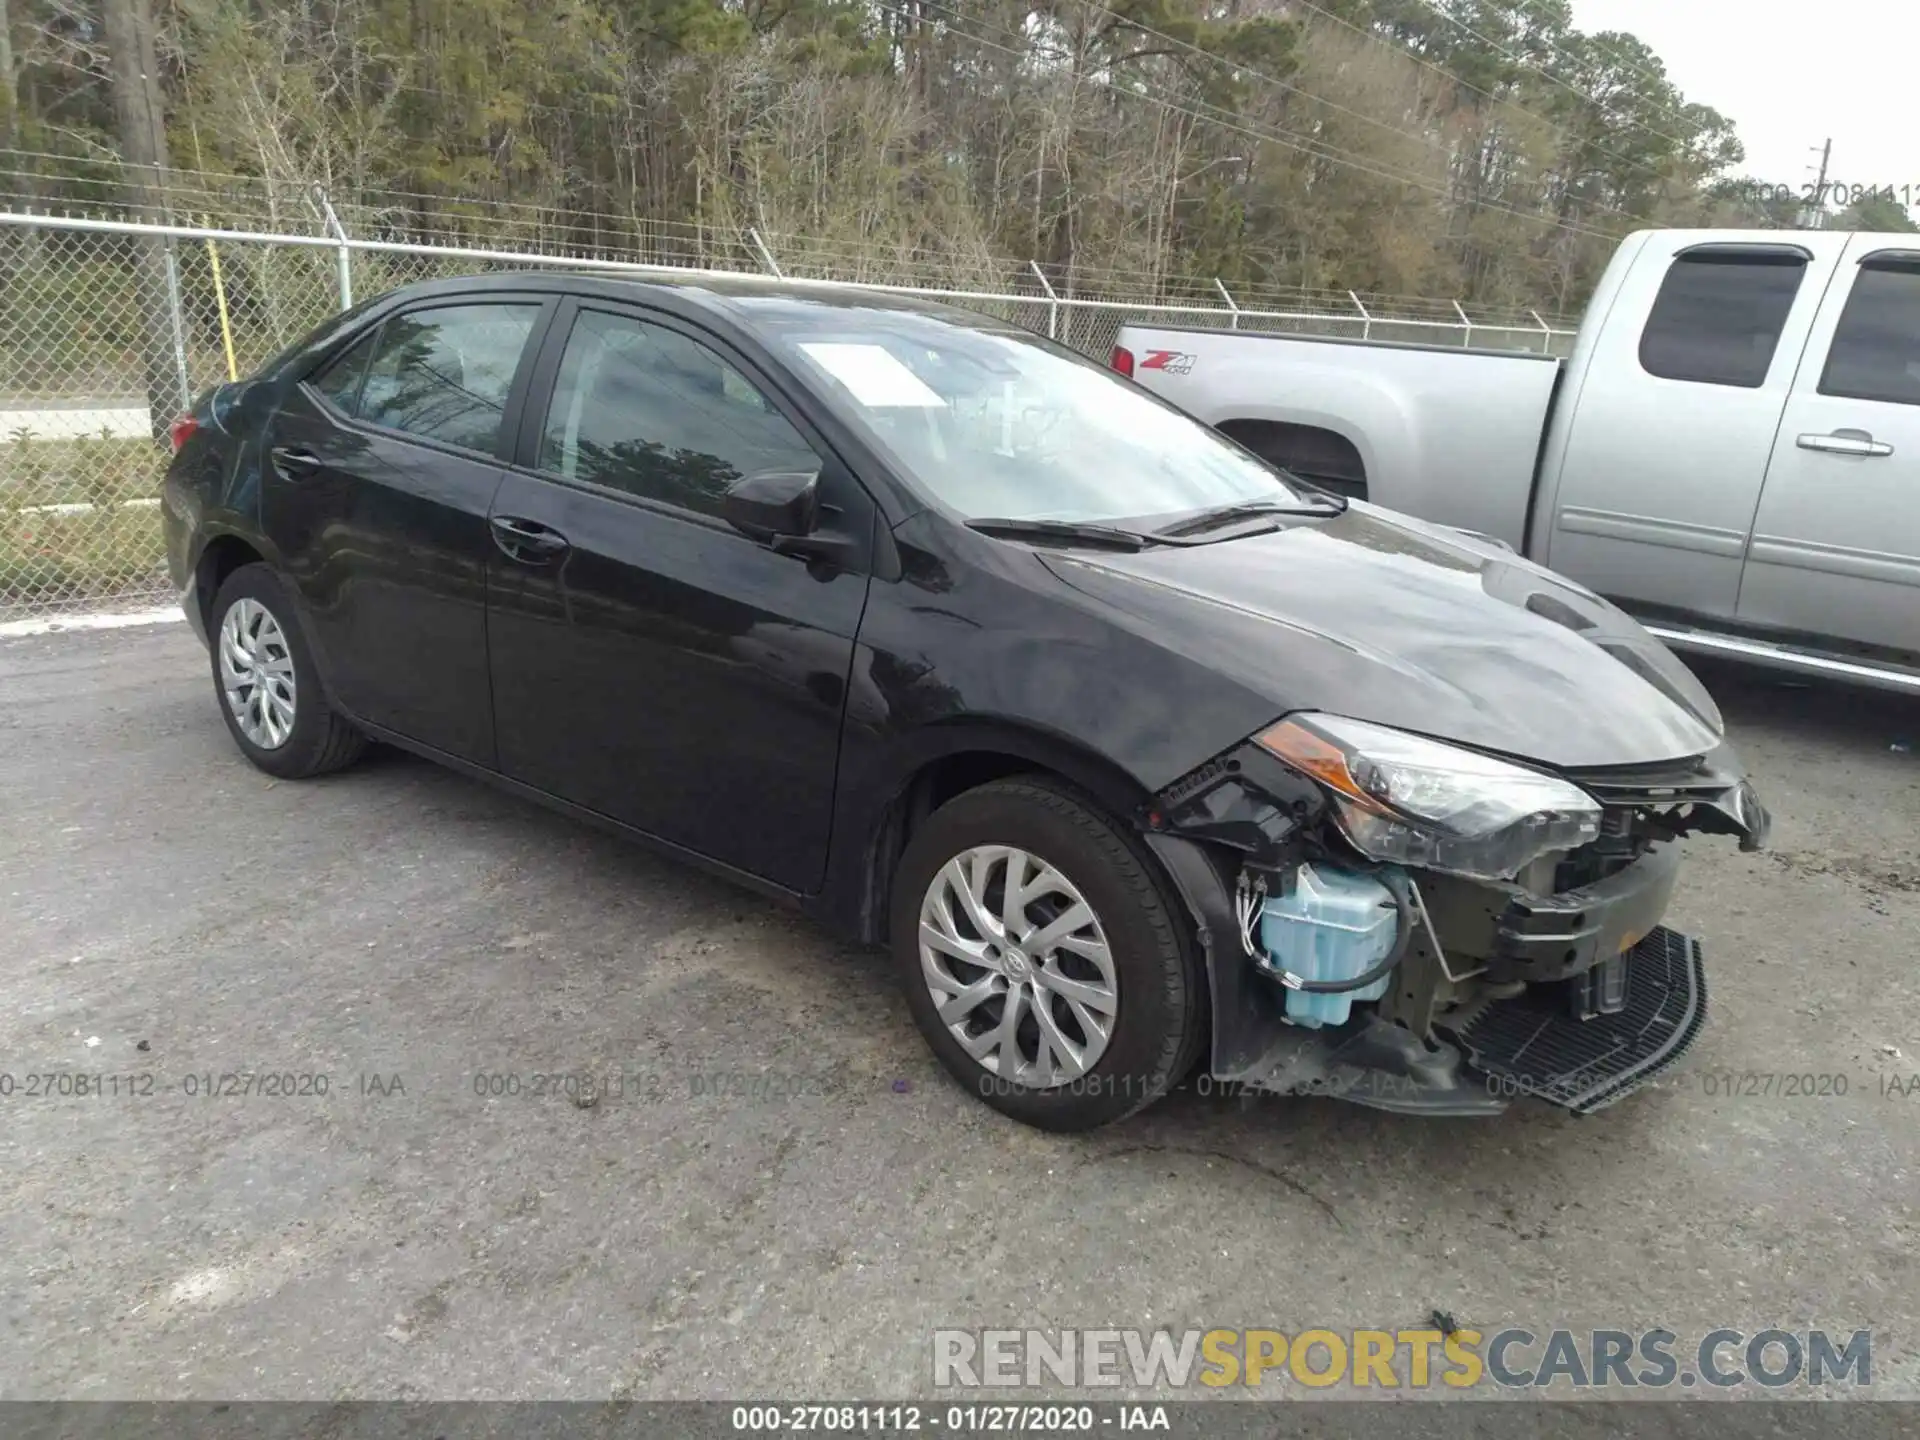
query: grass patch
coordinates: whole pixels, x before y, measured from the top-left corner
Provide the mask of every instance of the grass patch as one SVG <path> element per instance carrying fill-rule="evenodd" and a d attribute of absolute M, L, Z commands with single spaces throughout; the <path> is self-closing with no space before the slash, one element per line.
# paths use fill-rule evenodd
<path fill-rule="evenodd" d="M 165 450 L 149 440 L 100 436 L 69 439 L 39 439 L 21 431 L 0 442 L 0 513 L 41 505 L 85 503 L 108 508 L 131 499 L 158 497 L 168 460 Z"/>
<path fill-rule="evenodd" d="M 164 541 L 159 507 L 111 505 L 80 514 L 23 513 L 15 507 L 0 508 L 0 609 L 19 607 L 45 609 L 64 603 L 136 596 L 164 597 L 172 593 L 165 567 Z"/>

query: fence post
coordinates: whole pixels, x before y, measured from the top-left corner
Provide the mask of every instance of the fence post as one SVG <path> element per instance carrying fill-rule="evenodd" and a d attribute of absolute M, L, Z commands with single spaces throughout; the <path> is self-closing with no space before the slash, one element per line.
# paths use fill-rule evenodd
<path fill-rule="evenodd" d="M 1355 292 L 1348 290 L 1349 298 L 1363 317 L 1363 339 L 1370 339 L 1371 327 L 1371 317 L 1366 308 L 1359 299 Z"/>
<path fill-rule="evenodd" d="M 1050 339 L 1057 339 L 1059 306 L 1059 298 L 1036 260 L 1029 259 L 1030 268 L 1046 294 L 1049 303 L 1048 318 L 1048 335 Z"/>
<path fill-rule="evenodd" d="M 172 239 L 165 241 L 164 260 L 170 335 L 175 370 L 180 396 L 180 412 L 184 414 L 192 405 L 194 397 L 185 344 L 186 327 L 176 248 Z"/>
<path fill-rule="evenodd" d="M 1543 354 L 1550 354 L 1553 332 L 1551 328 L 1539 316 L 1536 310 L 1530 309 L 1527 312 L 1540 327 L 1543 333 Z"/>
<path fill-rule="evenodd" d="M 1450 302 L 1460 318 L 1465 330 L 1463 348 L 1470 348 L 1472 344 L 1472 334 L 1473 324 L 1458 300 L 1454 299 Z"/>
<path fill-rule="evenodd" d="M 1230 329 L 1237 330 L 1239 321 L 1239 307 L 1220 279 L 1216 276 L 1213 282 L 1217 290 L 1230 311 Z"/>
<path fill-rule="evenodd" d="M 339 242 L 336 252 L 336 277 L 340 309 L 344 312 L 353 306 L 353 291 L 351 273 L 351 251 L 347 232 L 331 204 L 325 188 L 317 182 L 312 186 L 313 197 L 321 212 L 326 229 Z"/>
<path fill-rule="evenodd" d="M 785 279 L 783 272 L 757 230 L 749 226 L 746 232 L 768 271 L 777 278 Z"/>

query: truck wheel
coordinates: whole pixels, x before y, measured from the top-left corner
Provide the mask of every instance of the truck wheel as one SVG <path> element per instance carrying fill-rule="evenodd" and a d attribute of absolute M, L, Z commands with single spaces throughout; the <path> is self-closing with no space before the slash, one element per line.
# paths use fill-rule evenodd
<path fill-rule="evenodd" d="M 936 811 L 912 837 L 893 876 L 891 943 L 915 1019 L 942 1065 L 970 1092 L 1009 1116 L 1046 1130 L 1077 1132 L 1117 1120 L 1154 1101 L 1191 1068 L 1204 1033 L 1205 987 L 1184 910 L 1168 894 L 1152 859 L 1080 793 L 1047 778 L 1021 777 L 991 783 L 960 795 Z"/>
<path fill-rule="evenodd" d="M 270 567 L 256 562 L 236 569 L 223 583 L 212 605 L 209 628 L 212 674 L 221 713 L 236 744 L 255 767 L 281 778 L 308 778 L 350 765 L 366 749 L 367 739 L 331 708 L 296 620 L 291 599 Z"/>

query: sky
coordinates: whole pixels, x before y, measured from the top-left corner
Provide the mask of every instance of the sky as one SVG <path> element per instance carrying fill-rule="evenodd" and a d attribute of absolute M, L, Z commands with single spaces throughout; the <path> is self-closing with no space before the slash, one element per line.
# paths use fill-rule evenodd
<path fill-rule="evenodd" d="M 1769 181 L 1812 184 L 1824 140 L 1833 140 L 1828 181 L 1908 189 L 1908 202 L 1920 202 L 1920 127 L 1912 123 L 1912 100 L 1920 79 L 1920 5 L 1911 0 L 1822 0 L 1816 4 L 1755 0 L 1571 0 L 1575 27 L 1588 33 L 1619 29 L 1635 34 L 1663 58 L 1669 77 L 1691 101 L 1710 105 L 1732 121 L 1748 155 L 1743 172 Z"/>

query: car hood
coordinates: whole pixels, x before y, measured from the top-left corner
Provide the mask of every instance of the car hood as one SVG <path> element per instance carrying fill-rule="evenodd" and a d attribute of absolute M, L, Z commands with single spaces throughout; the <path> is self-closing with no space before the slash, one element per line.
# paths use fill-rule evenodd
<path fill-rule="evenodd" d="M 1716 706 L 1689 671 L 1630 617 L 1590 592 L 1487 541 L 1356 503 L 1339 517 L 1192 547 L 1155 547 L 1135 553 L 1049 552 L 1043 561 L 1058 578 L 1122 616 L 1129 627 L 1272 698 L 1274 714 L 1310 709 L 1352 716 L 1563 769 L 1639 764 L 1707 753 L 1720 743 L 1723 727 Z"/>

